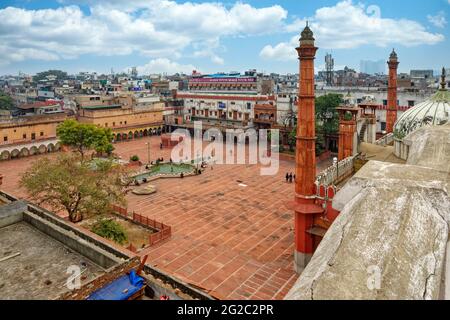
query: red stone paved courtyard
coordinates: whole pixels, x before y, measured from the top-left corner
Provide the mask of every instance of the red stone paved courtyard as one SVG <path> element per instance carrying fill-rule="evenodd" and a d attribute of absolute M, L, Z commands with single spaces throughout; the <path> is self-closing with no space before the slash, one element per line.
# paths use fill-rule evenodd
<path fill-rule="evenodd" d="M 294 184 L 286 183 L 284 177 L 287 171 L 294 172 L 295 162 L 280 161 L 280 170 L 276 176 L 260 176 L 260 165 L 216 165 L 198 176 L 181 179 L 161 179 L 151 182 L 157 189 L 157 193 L 149 196 L 138 196 L 130 193 L 127 197 L 129 210 L 172 226 L 172 238 L 140 254 L 149 254 L 147 263 L 175 276 L 188 283 L 198 287 L 221 299 L 282 299 L 298 277 L 293 270 L 294 235 L 293 230 L 293 213 L 285 208 L 285 203 L 294 198 Z M 151 137 L 115 144 L 116 152 L 125 160 L 136 153 L 143 162 L 147 161 L 148 150 L 146 143 L 151 140 L 151 160 L 162 156 L 167 161 L 170 157 L 170 149 L 159 150 L 160 137 Z M 19 186 L 19 176 L 30 164 L 41 156 L 0 162 L 0 172 L 4 177 L 1 189 L 18 197 L 26 197 L 26 193 Z M 318 171 L 329 165 L 329 160 L 318 165 Z M 45 156 L 55 157 L 53 153 Z"/>

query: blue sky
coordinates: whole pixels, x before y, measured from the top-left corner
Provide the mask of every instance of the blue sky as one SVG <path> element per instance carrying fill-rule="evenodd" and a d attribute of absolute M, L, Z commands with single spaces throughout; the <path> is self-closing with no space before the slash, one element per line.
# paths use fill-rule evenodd
<path fill-rule="evenodd" d="M 137 65 L 139 73 L 189 72 L 195 69 L 205 73 L 220 71 L 243 71 L 247 69 L 256 69 L 267 72 L 296 73 L 299 66 L 294 49 L 306 20 L 310 21 L 319 49 L 316 62 L 317 70 L 323 69 L 325 53 L 332 52 L 337 68 L 347 66 L 359 69 L 360 60 L 375 60 L 386 59 L 394 46 L 400 58 L 399 72 L 408 72 L 412 68 L 427 68 L 437 70 L 443 66 L 450 67 L 449 55 L 450 49 L 449 33 L 450 0 L 372 0 L 368 1 L 292 0 L 205 1 L 139 0 L 130 1 L 114 0 L 53 1 L 21 0 L 8 0 L 0 2 L 0 74 L 34 73 L 51 68 L 62 69 L 72 73 L 83 71 L 109 72 L 112 67 L 116 73 Z"/>

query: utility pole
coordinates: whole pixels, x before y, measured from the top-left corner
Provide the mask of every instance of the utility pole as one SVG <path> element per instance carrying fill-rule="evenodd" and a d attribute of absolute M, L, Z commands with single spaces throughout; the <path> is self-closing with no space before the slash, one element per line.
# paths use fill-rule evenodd
<path fill-rule="evenodd" d="M 146 144 L 148 148 L 148 163 L 149 165 L 151 161 L 150 160 L 150 142 L 147 142 Z"/>

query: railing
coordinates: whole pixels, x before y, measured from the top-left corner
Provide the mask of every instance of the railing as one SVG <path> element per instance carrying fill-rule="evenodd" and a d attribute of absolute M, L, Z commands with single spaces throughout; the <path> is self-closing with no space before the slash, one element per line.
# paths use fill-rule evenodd
<path fill-rule="evenodd" d="M 147 246 L 152 246 L 167 239 L 171 237 L 171 227 L 157 221 L 141 215 L 134 212 L 129 216 L 127 209 L 116 205 L 112 205 L 111 208 L 113 211 L 127 219 L 131 219 L 135 222 L 141 224 L 157 231 L 149 235 L 149 245 Z M 131 244 L 128 249 L 135 252 L 136 248 Z"/>
<path fill-rule="evenodd" d="M 393 133 L 389 133 L 376 141 L 375 142 L 374 144 L 377 145 L 385 146 L 391 144 L 394 140 L 394 135 Z"/>
<path fill-rule="evenodd" d="M 329 186 L 334 185 L 338 183 L 350 175 L 354 172 L 354 163 L 356 156 L 352 156 L 340 161 L 337 165 L 333 165 L 324 170 L 316 176 L 316 184 L 319 190 L 319 186 Z"/>
<path fill-rule="evenodd" d="M 149 235 L 149 246 L 151 246 L 171 237 L 171 227 L 163 224 L 147 217 L 137 214 L 133 212 L 133 221 L 135 221 L 150 227 L 154 229 L 157 229 L 158 231 Z"/>

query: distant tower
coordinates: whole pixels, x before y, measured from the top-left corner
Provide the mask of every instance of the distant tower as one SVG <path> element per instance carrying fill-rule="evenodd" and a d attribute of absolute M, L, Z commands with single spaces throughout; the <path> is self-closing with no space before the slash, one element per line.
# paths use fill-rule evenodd
<path fill-rule="evenodd" d="M 325 57 L 326 73 L 326 80 L 327 86 L 331 86 L 333 85 L 334 67 L 334 60 L 332 57 L 332 55 L 327 53 Z"/>
<path fill-rule="evenodd" d="M 296 172 L 295 195 L 293 208 L 295 212 L 295 270 L 300 273 L 311 258 L 314 251 L 314 236 L 308 232 L 313 227 L 315 215 L 323 213 L 323 208 L 316 204 L 316 188 L 315 184 L 316 176 L 316 167 L 315 146 L 316 142 L 315 123 L 315 93 L 314 70 L 314 60 L 317 49 L 313 33 L 307 25 L 301 34 L 300 45 L 297 49 L 300 62 L 299 95 L 297 113 L 298 119 L 296 153 Z"/>
<path fill-rule="evenodd" d="M 136 78 L 138 75 L 137 67 L 132 67 L 131 75 Z"/>
<path fill-rule="evenodd" d="M 388 62 L 389 69 L 388 92 L 388 101 L 386 119 L 386 130 L 388 134 L 393 132 L 394 125 L 397 119 L 397 108 L 398 110 L 397 101 L 397 69 L 399 64 L 397 55 L 394 49 L 393 49 Z"/>

